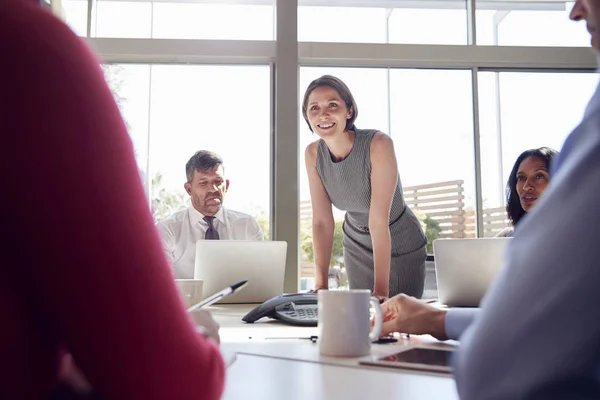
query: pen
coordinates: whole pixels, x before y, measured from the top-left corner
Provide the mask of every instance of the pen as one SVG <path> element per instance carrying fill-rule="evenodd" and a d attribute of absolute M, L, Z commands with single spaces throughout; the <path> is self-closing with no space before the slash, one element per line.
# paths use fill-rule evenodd
<path fill-rule="evenodd" d="M 222 290 L 200 302 L 188 308 L 187 311 L 190 312 L 202 307 L 210 306 L 221 299 L 230 295 L 240 290 L 245 287 L 249 281 L 245 280 L 234 284 Z"/>

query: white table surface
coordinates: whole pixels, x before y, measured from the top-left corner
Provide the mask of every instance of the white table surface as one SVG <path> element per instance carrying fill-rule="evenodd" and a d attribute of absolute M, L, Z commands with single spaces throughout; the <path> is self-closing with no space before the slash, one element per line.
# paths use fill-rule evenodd
<path fill-rule="evenodd" d="M 444 374 L 359 365 L 360 360 L 376 356 L 394 353 L 408 346 L 437 347 L 454 347 L 456 342 L 440 342 L 429 336 L 398 337 L 399 341 L 393 344 L 372 344 L 371 356 L 356 358 L 327 357 L 319 354 L 317 343 L 312 343 L 308 338 L 312 335 L 318 335 L 317 327 L 295 327 L 266 318 L 249 325 L 240 318 L 257 305 L 216 305 L 209 307 L 220 326 L 221 350 L 229 363 L 224 399 L 259 399 L 263 400 L 320 399 L 358 399 L 383 398 L 406 399 L 458 399 L 454 381 L 450 375 Z"/>
<path fill-rule="evenodd" d="M 228 369 L 223 399 L 297 400 L 368 399 L 381 400 L 385 399 L 458 400 L 453 379 L 426 375 L 399 373 L 395 370 L 384 369 L 372 370 L 294 361 L 265 357 L 238 354 L 237 359 Z"/>

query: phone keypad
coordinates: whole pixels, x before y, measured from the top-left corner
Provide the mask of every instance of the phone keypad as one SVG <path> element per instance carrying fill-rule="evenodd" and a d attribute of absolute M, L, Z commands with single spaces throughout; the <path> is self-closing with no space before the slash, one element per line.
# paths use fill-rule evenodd
<path fill-rule="evenodd" d="M 304 320 L 307 319 L 318 319 L 318 312 L 316 307 L 312 306 L 300 306 L 296 305 L 294 311 L 286 311 L 283 313 L 292 318 L 296 318 Z"/>
<path fill-rule="evenodd" d="M 303 304 L 298 304 L 294 301 L 278 306 L 275 308 L 276 317 L 275 317 L 286 323 L 299 326 L 318 326 L 318 307 L 316 302 L 305 303 Z"/>

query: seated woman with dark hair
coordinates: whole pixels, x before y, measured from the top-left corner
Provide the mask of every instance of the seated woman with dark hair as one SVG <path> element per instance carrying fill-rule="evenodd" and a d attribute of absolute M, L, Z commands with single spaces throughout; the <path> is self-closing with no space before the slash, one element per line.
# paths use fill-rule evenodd
<path fill-rule="evenodd" d="M 479 312 L 480 308 L 453 308 L 449 310 L 440 309 L 434 306 L 423 303 L 412 297 L 400 294 L 385 302 L 382 307 L 386 320 L 382 329 L 382 335 L 397 332 L 412 334 L 429 334 L 440 340 L 453 339 L 457 341 Z M 559 153 L 552 149 L 545 146 L 537 149 L 531 149 L 524 152 L 517 158 L 507 183 L 507 212 L 512 226 L 501 231 L 497 236 L 510 237 L 516 225 L 526 213 L 530 211 L 545 190 L 549 182 L 549 174 L 550 162 Z"/>
<path fill-rule="evenodd" d="M 496 235 L 498 237 L 511 237 L 516 226 L 523 216 L 530 211 L 545 190 L 549 182 L 549 174 L 550 162 L 559 153 L 548 147 L 539 147 L 541 148 L 526 150 L 516 160 L 509 177 L 506 188 L 507 204 L 506 208 L 507 214 L 512 226 L 505 228 Z"/>

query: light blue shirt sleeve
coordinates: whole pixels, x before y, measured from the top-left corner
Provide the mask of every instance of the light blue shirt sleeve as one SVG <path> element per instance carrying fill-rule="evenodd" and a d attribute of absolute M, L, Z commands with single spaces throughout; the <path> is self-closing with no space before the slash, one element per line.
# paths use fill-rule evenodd
<path fill-rule="evenodd" d="M 444 324 L 445 322 L 445 331 L 449 339 L 458 340 L 463 333 L 471 324 L 478 314 L 480 310 L 479 308 L 454 308 L 449 310 L 446 314 Z"/>
<path fill-rule="evenodd" d="M 587 116 L 565 142 L 550 184 L 533 209 L 520 223 L 507 249 L 504 268 L 482 301 L 480 314 L 461 337 L 461 343 L 453 360 L 454 372 L 461 400 L 527 399 L 560 400 L 600 399 L 600 111 Z"/>

